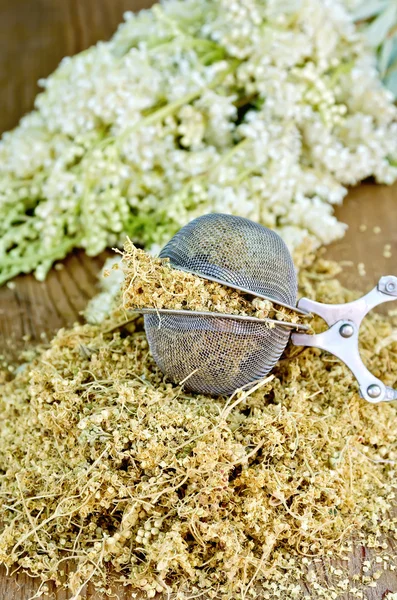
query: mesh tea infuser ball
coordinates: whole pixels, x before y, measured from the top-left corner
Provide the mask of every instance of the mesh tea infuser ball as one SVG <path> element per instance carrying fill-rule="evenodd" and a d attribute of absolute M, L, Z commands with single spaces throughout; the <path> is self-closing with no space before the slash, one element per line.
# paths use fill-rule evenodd
<path fill-rule="evenodd" d="M 330 327 L 327 331 L 316 335 L 301 333 L 308 329 L 307 325 L 212 312 L 164 309 L 141 309 L 145 316 L 145 329 L 152 354 L 160 369 L 176 382 L 184 381 L 186 388 L 192 391 L 211 394 L 228 394 L 265 376 L 277 363 L 290 339 L 296 345 L 320 347 L 331 352 L 345 362 L 359 381 L 361 395 L 370 402 L 397 399 L 397 392 L 387 387 L 370 373 L 363 364 L 358 351 L 358 332 L 362 319 L 375 305 L 397 299 L 397 277 L 382 277 L 376 288 L 359 300 L 341 305 L 326 305 L 302 298 L 297 304 L 297 278 L 292 258 L 286 245 L 274 231 L 244 218 L 223 214 L 210 214 L 195 219 L 179 231 L 166 245 L 160 253 L 160 258 L 168 258 L 173 268 L 183 270 L 288 308 L 302 315 L 310 315 L 310 311 L 322 317 Z"/>

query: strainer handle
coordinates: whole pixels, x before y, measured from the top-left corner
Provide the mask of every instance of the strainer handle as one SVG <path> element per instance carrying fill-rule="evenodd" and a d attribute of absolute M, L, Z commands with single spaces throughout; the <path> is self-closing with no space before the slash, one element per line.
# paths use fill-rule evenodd
<path fill-rule="evenodd" d="M 344 362 L 352 372 L 358 381 L 361 396 L 366 400 L 372 403 L 397 400 L 397 390 L 387 386 L 370 372 L 363 363 L 359 351 L 359 328 L 366 314 L 376 306 L 383 303 L 392 301 L 397 299 L 397 277 L 391 276 L 384 276 L 379 281 L 377 286 L 363 297 L 345 304 L 323 304 L 303 297 L 298 303 L 299 308 L 307 310 L 323 318 L 329 326 L 329 329 L 321 333 L 313 335 L 293 333 L 291 339 L 294 345 L 315 347 L 330 352 Z"/>

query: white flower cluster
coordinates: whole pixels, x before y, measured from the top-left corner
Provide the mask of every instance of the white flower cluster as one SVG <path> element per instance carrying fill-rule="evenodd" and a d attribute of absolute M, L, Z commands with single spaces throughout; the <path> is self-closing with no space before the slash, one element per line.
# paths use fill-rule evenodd
<path fill-rule="evenodd" d="M 4 135 L 0 145 L 0 283 L 20 272 L 34 271 L 42 279 L 54 261 L 65 256 L 73 247 L 83 247 L 91 255 L 123 240 L 126 234 L 135 242 L 158 248 L 190 219 L 211 211 L 234 213 L 254 219 L 280 232 L 292 251 L 306 242 L 318 246 L 342 236 L 345 228 L 333 216 L 333 205 L 341 202 L 348 186 L 370 176 L 389 184 L 397 178 L 397 113 L 390 94 L 380 84 L 374 59 L 340 0 L 169 0 L 137 15 L 129 14 L 112 39 L 71 58 L 64 59 L 55 73 L 42 83 L 45 91 L 36 98 L 36 111 L 26 116 L 15 130 Z"/>
<path fill-rule="evenodd" d="M 121 261 L 121 256 L 117 254 L 113 257 L 107 259 L 98 277 L 98 281 L 100 290 L 88 303 L 84 312 L 84 316 L 87 322 L 91 324 L 98 324 L 103 322 L 111 313 L 116 307 L 116 300 L 119 295 L 124 279 L 124 271 L 120 268 L 115 268 L 115 265 L 119 265 Z"/>

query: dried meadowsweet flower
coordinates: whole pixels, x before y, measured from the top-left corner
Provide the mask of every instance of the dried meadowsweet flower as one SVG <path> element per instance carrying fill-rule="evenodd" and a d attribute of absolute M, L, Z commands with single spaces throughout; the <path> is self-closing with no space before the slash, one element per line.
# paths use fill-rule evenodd
<path fill-rule="evenodd" d="M 70 593 L 77 597 L 88 580 L 107 588 L 108 572 L 152 598 L 156 592 L 178 592 L 179 599 L 206 593 L 215 598 L 305 598 L 306 585 L 313 585 L 318 597 L 332 597 L 346 589 L 346 576 L 342 567 L 335 574 L 335 586 L 328 590 L 316 580 L 311 564 L 314 558 L 348 557 L 351 535 L 375 548 L 384 565 L 394 565 L 392 555 L 382 550 L 385 535 L 396 535 L 396 521 L 388 512 L 395 499 L 397 448 L 397 403 L 370 405 L 359 398 L 354 378 L 344 365 L 318 350 L 308 349 L 296 356 L 285 356 L 273 374 L 249 391 L 239 391 L 231 398 L 187 394 L 183 389 L 168 382 L 154 364 L 139 319 L 131 324 L 129 332 L 113 328 L 114 316 L 99 326 L 86 325 L 60 331 L 51 344 L 1 387 L 0 456 L 1 489 L 0 500 L 0 561 L 8 566 L 19 566 L 46 580 L 61 582 L 63 570 Z M 362 325 L 361 352 L 372 371 L 390 386 L 397 380 L 396 316 L 370 315 Z M 300 277 L 301 292 L 320 301 L 343 302 L 353 298 L 334 278 L 338 266 L 319 259 L 309 271 L 303 270 Z M 360 572 L 354 584 L 357 594 L 377 580 Z M 389 338 L 388 345 L 380 346 L 380 338 Z"/>
<path fill-rule="evenodd" d="M 299 316 L 292 311 L 269 301 L 243 294 L 231 288 L 186 272 L 172 268 L 168 259 L 154 258 L 143 250 L 136 248 L 131 241 L 127 239 L 122 257 L 121 268 L 124 274 L 124 279 L 122 296 L 124 309 L 129 310 L 146 308 L 167 309 L 183 309 L 193 311 L 209 311 L 283 320 L 291 322 L 299 322 Z"/>
<path fill-rule="evenodd" d="M 213 211 L 243 215 L 278 231 L 292 251 L 309 242 L 318 247 L 342 236 L 346 227 L 333 216 L 333 206 L 342 202 L 347 187 L 371 175 L 384 184 L 396 180 L 397 135 L 396 112 L 391 93 L 381 86 L 374 56 L 340 0 L 309 0 L 281 2 L 277 0 L 168 0 L 136 15 L 129 13 L 113 38 L 62 62 L 53 75 L 41 82 L 44 91 L 37 97 L 35 110 L 23 118 L 15 130 L 4 135 L 0 145 L 0 284 L 20 272 L 34 271 L 42 280 L 54 261 L 65 256 L 73 247 L 82 247 L 91 255 L 124 241 L 126 235 L 148 247 L 161 245 L 194 217 Z"/>

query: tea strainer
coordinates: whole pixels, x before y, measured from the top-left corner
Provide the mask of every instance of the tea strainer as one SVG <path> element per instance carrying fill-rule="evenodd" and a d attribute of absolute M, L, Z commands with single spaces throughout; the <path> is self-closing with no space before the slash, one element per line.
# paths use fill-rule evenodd
<path fill-rule="evenodd" d="M 160 258 L 168 258 L 173 268 L 189 272 L 259 298 L 267 299 L 304 316 L 314 313 L 325 320 L 330 329 L 318 334 L 307 334 L 308 326 L 275 320 L 211 312 L 149 308 L 138 311 L 144 314 L 145 330 L 153 357 L 161 370 L 175 382 L 183 382 L 187 389 L 197 392 L 218 395 L 229 394 L 262 378 L 271 371 L 279 360 L 289 340 L 295 345 L 316 347 L 331 352 L 349 367 L 357 379 L 362 397 L 372 403 L 397 399 L 397 392 L 372 375 L 362 362 L 358 346 L 359 327 L 366 314 L 376 305 L 397 299 L 397 277 L 382 277 L 377 286 L 365 296 L 355 301 L 340 305 L 323 304 L 304 298 L 297 303 L 297 277 L 290 252 L 280 236 L 268 228 L 244 218 L 225 214 L 210 214 L 198 218 L 183 227 L 166 245 L 160 253 Z"/>

